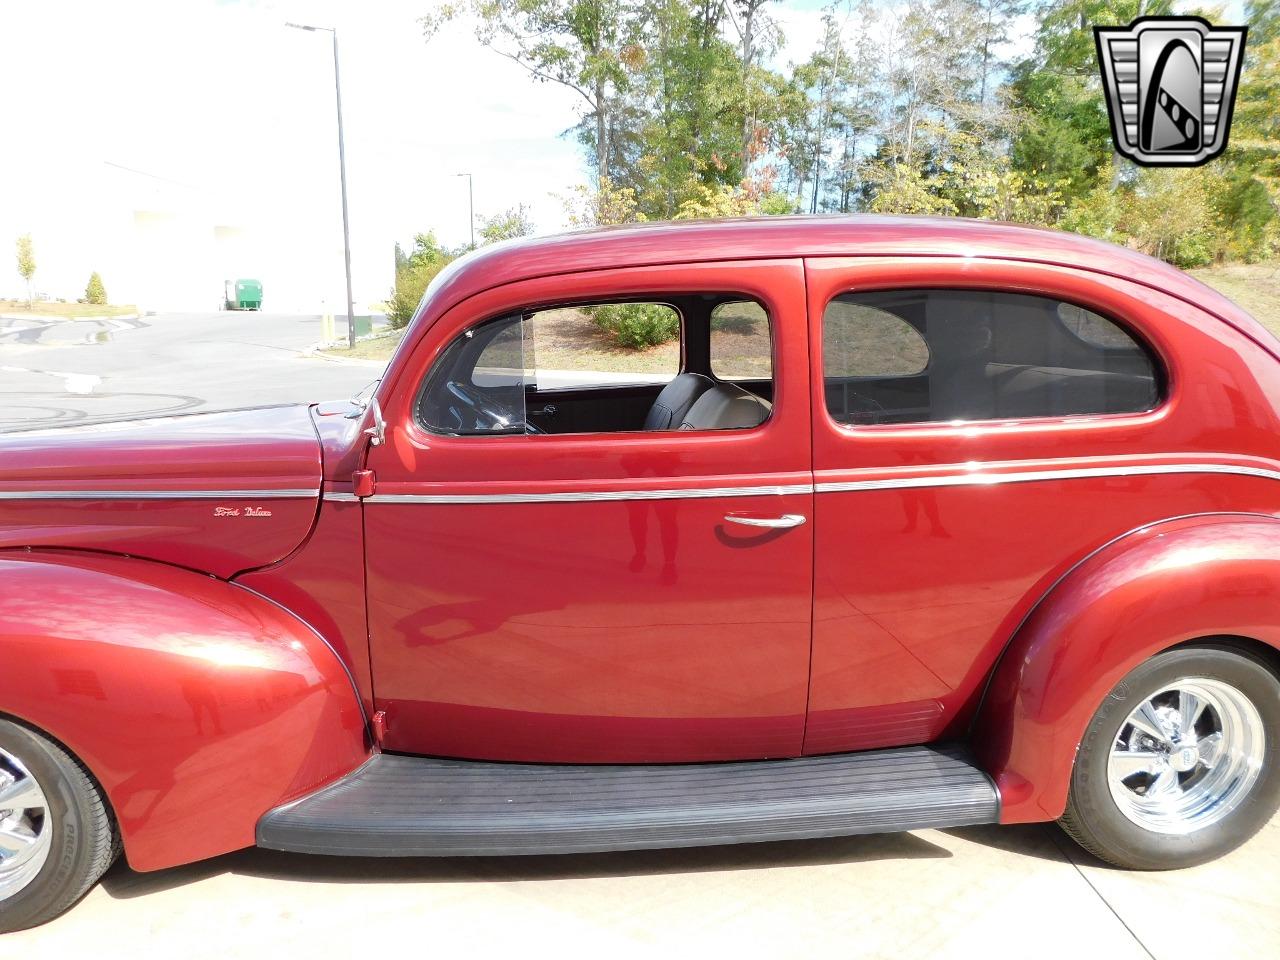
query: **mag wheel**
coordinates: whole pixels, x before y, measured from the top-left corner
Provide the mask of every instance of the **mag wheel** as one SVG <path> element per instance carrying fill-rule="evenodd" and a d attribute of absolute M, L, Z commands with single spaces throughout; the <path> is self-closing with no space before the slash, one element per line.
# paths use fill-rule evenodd
<path fill-rule="evenodd" d="M 1240 845 L 1265 824 L 1280 804 L 1280 775 L 1276 762 L 1280 733 L 1280 682 L 1263 662 L 1244 652 L 1225 647 L 1209 646 L 1174 650 L 1147 661 L 1122 680 L 1093 717 L 1078 753 L 1062 827 L 1087 850 L 1115 865 L 1138 869 L 1161 869 L 1193 865 L 1214 858 Z"/>
<path fill-rule="evenodd" d="M 35 926 L 59 915 L 80 899 L 110 865 L 119 851 L 114 823 L 95 783 L 81 764 L 54 742 L 13 722 L 0 720 L 0 933 Z"/>

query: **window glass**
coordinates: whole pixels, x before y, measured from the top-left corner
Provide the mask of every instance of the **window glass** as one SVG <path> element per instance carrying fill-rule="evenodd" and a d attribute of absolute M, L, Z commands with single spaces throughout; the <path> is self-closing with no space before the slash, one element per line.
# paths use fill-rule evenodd
<path fill-rule="evenodd" d="M 755 301 L 740 300 L 720 303 L 712 310 L 710 318 L 710 364 L 712 375 L 721 380 L 742 379 L 772 379 L 772 348 L 769 320 L 764 308 Z"/>
<path fill-rule="evenodd" d="M 533 381 L 540 391 L 580 387 L 669 382 L 680 370 L 680 314 L 670 305 L 654 303 L 620 303 L 540 310 L 525 315 L 525 362 L 532 371 Z"/>
<path fill-rule="evenodd" d="M 915 290 L 842 295 L 829 304 L 823 319 L 824 378 L 827 407 L 836 421 L 853 424 L 994 420 L 1149 411 L 1158 402 L 1159 376 L 1150 353 L 1119 325 L 1093 312 L 1049 298 L 1010 293 L 958 290 Z"/>
<path fill-rule="evenodd" d="M 425 427 L 439 433 L 461 435 L 525 433 L 525 384 L 530 378 L 524 367 L 523 352 L 522 319 L 519 315 L 492 320 L 467 331 L 452 342 L 432 367 L 419 398 L 418 418 Z"/>
<path fill-rule="evenodd" d="M 664 303 L 623 301 L 531 310 L 481 323 L 455 338 L 441 353 L 425 379 L 418 398 L 418 419 L 425 429 L 449 435 L 538 434 L 588 434 L 616 432 L 751 429 L 769 419 L 772 391 L 770 321 L 759 305 L 710 293 L 679 295 Z"/>
<path fill-rule="evenodd" d="M 913 376 L 924 372 L 929 360 L 928 346 L 920 333 L 904 319 L 889 311 L 841 297 L 829 305 L 824 320 L 824 372 L 826 376 L 852 378 Z"/>

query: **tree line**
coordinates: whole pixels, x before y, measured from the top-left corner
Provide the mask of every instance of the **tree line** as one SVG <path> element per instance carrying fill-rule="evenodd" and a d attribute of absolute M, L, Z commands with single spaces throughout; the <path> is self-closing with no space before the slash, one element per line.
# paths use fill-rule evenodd
<path fill-rule="evenodd" d="M 1280 246 L 1280 10 L 1276 0 L 1248 0 L 1245 6 L 1250 35 L 1228 151 L 1201 169 L 1143 169 L 1114 154 L 1091 27 L 1127 23 L 1139 15 L 1171 14 L 1171 0 L 908 0 L 890 5 L 862 0 L 839 0 L 824 9 L 817 47 L 797 57 L 784 38 L 775 0 L 458 0 L 423 18 L 424 32 L 432 38 L 448 21 L 465 16 L 482 44 L 526 69 L 531 82 L 560 85 L 576 93 L 581 109 L 573 133 L 583 145 L 592 176 L 569 200 L 571 221 L 586 224 L 762 213 L 877 212 L 958 215 L 1050 225 L 1126 243 L 1186 267 L 1228 258 L 1253 260 L 1275 255 Z M 1034 45 L 1029 57 L 1005 58 L 1015 21 L 1026 13 L 1034 19 Z"/>

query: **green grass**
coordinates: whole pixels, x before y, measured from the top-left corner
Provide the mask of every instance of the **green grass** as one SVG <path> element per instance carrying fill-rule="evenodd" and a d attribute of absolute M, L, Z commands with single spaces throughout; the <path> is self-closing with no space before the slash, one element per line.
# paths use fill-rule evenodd
<path fill-rule="evenodd" d="M 46 301 L 34 301 L 29 304 L 23 300 L 0 300 L 0 314 L 40 317 L 59 317 L 66 318 L 135 315 L 140 312 L 135 305 L 101 305 L 78 303 L 65 303 Z"/>
<path fill-rule="evenodd" d="M 1198 269 L 1190 271 L 1193 276 L 1222 293 L 1252 315 L 1275 335 L 1280 336 L 1280 261 L 1271 261 L 1258 264 L 1234 264 Z"/>
<path fill-rule="evenodd" d="M 390 331 L 373 337 L 357 340 L 354 350 L 344 345 L 318 351 L 328 356 L 355 359 L 376 360 L 389 360 L 399 345 L 405 333 L 404 329 Z"/>

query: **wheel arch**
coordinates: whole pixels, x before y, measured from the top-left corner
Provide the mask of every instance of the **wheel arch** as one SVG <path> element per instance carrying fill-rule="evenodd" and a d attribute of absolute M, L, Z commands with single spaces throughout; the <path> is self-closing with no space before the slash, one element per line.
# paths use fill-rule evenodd
<path fill-rule="evenodd" d="M 1022 622 L 994 668 L 971 730 L 974 752 L 1000 788 L 1003 823 L 1057 820 L 1065 809 L 1074 758 L 1090 719 L 1108 694 L 1136 665 L 1166 650 L 1189 645 L 1227 645 L 1254 653 L 1280 675 L 1280 540 L 1280 519 L 1269 515 L 1225 513 L 1176 518 L 1140 528 L 1106 544 L 1073 567 L 1052 586 Z"/>
<path fill-rule="evenodd" d="M 130 865 L 142 871 L 172 866 L 252 845 L 257 819 L 265 811 L 344 774 L 366 760 L 371 749 L 362 708 L 344 663 L 314 630 L 280 605 L 231 583 L 159 562 L 75 551 L 0 551 L 0 654 L 7 666 L 0 674 L 0 713 L 57 741 L 89 770 L 114 814 Z"/>

